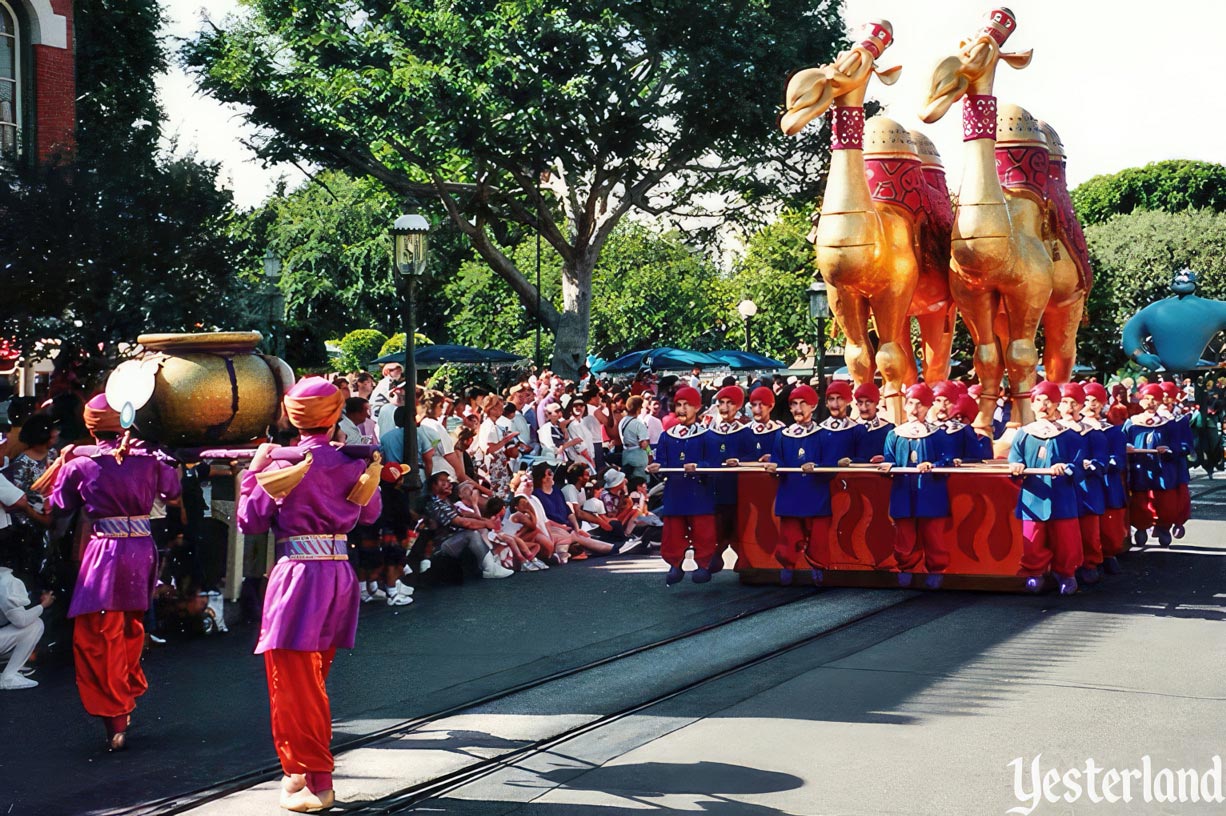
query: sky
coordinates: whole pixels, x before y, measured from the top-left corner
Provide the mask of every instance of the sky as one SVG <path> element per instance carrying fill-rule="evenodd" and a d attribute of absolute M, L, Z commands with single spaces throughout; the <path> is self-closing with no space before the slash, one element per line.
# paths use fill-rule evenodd
<path fill-rule="evenodd" d="M 1226 4 L 1211 0 L 1168 0 L 1144 6 L 1107 0 L 1011 0 L 1018 25 L 1005 51 L 1035 50 L 1031 65 L 1018 72 L 1003 64 L 998 68 L 995 89 L 1000 102 L 1018 104 L 1056 128 L 1066 146 L 1070 187 L 1093 176 L 1165 159 L 1193 159 L 1226 164 L 1226 110 L 1218 87 L 1226 74 L 1226 51 L 1215 44 L 1226 26 Z M 981 0 L 845 0 L 845 20 L 853 28 L 874 17 L 892 22 L 895 41 L 878 62 L 881 67 L 903 66 L 901 77 L 893 87 L 874 82 L 869 95 L 884 104 L 886 116 L 927 133 L 941 153 L 951 185 L 956 188 L 961 169 L 960 111 L 956 106 L 939 123 L 924 126 L 917 117 L 935 61 L 956 51 L 960 39 L 977 30 L 989 5 Z M 167 116 L 166 135 L 177 139 L 177 149 L 223 164 L 223 182 L 233 188 L 239 206 L 258 206 L 282 175 L 296 186 L 305 176 L 293 166 L 266 168 L 240 142 L 251 133 L 237 109 L 226 107 L 196 92 L 193 81 L 177 68 L 157 83 Z M 189 36 L 199 28 L 202 12 L 219 21 L 238 6 L 236 0 L 166 0 L 168 37 Z"/>

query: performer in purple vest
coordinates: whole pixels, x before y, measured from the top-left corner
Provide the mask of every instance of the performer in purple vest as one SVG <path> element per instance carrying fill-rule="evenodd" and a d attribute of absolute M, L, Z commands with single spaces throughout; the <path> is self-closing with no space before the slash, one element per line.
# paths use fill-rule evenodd
<path fill-rule="evenodd" d="M 248 534 L 275 533 L 277 560 L 269 579 L 256 654 L 264 654 L 270 700 L 273 740 L 283 768 L 281 807 L 306 813 L 331 807 L 334 802 L 331 712 L 325 684 L 337 648 L 353 648 L 360 598 L 358 583 L 346 555 L 347 534 L 358 524 L 372 524 L 380 517 L 379 458 L 368 464 L 364 447 L 352 450 L 334 447 L 329 440 L 344 403 L 344 396 L 324 378 L 312 377 L 299 381 L 285 396 L 284 407 L 293 425 L 301 431 L 297 447 L 262 446 L 242 478 L 237 514 L 240 531 Z"/>
<path fill-rule="evenodd" d="M 90 399 L 85 409 L 85 424 L 97 441 L 95 446 L 68 447 L 63 451 L 50 500 L 52 507 L 68 511 L 84 510 L 93 532 L 84 550 L 68 616 L 74 619 L 73 648 L 78 690 L 87 713 L 102 719 L 106 729 L 108 750 L 123 750 L 136 700 L 149 687 L 140 663 L 145 641 L 143 619 L 151 600 L 156 578 L 157 551 L 150 533 L 150 513 L 156 499 L 173 500 L 180 495 L 180 482 L 174 469 L 157 457 L 130 446 L 117 412 L 110 408 L 103 394 Z"/>

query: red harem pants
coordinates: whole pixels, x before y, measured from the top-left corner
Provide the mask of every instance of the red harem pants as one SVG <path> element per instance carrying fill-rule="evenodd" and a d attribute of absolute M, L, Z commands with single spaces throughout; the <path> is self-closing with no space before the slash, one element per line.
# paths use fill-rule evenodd
<path fill-rule="evenodd" d="M 302 651 L 275 649 L 264 652 L 270 703 L 271 727 L 275 748 L 285 774 L 308 774 L 321 779 L 308 779 L 308 786 L 313 791 L 331 789 L 331 773 L 335 767 L 331 749 L 332 723 L 326 680 L 336 652 L 334 648 L 326 651 Z"/>
<path fill-rule="evenodd" d="M 1022 520 L 1022 532 L 1024 547 L 1019 574 L 1024 577 L 1043 575 L 1050 570 L 1060 577 L 1072 577 L 1084 558 L 1078 517 L 1044 521 Z"/>
<path fill-rule="evenodd" d="M 694 550 L 694 559 L 699 568 L 707 569 L 716 551 L 716 531 L 714 515 L 691 515 L 687 516 L 665 516 L 661 542 L 661 555 L 664 561 L 671 566 L 681 568 L 687 547 L 692 546 Z"/>
<path fill-rule="evenodd" d="M 1102 536 L 1102 516 L 1096 515 L 1083 515 L 1078 518 L 1083 550 L 1083 559 L 1082 566 L 1089 568 L 1095 568 L 1101 565 L 1104 557 L 1104 546 Z"/>
<path fill-rule="evenodd" d="M 1190 520 L 1192 513 L 1192 507 L 1189 487 L 1188 484 L 1179 484 L 1176 489 L 1179 503 L 1175 524 L 1180 525 L 1184 525 Z"/>
<path fill-rule="evenodd" d="M 85 710 L 94 717 L 113 718 L 129 714 L 135 707 L 137 698 L 146 692 L 148 684 L 140 662 L 145 638 L 142 620 L 145 613 L 141 611 L 102 611 L 79 615 L 74 619 L 73 648 L 77 686 Z"/>
<path fill-rule="evenodd" d="M 1108 508 L 1100 518 L 1100 537 L 1102 544 L 1102 552 L 1104 557 L 1114 557 L 1125 551 L 1127 546 L 1128 526 L 1125 508 Z"/>
<path fill-rule="evenodd" d="M 1177 489 L 1161 490 L 1137 491 L 1131 494 L 1129 508 L 1129 520 L 1132 527 L 1139 530 L 1146 530 L 1151 527 L 1168 528 L 1178 523 L 1180 512 L 1180 501 Z"/>
<path fill-rule="evenodd" d="M 935 517 L 933 518 L 902 518 L 894 520 L 896 532 L 895 545 L 895 555 L 900 573 L 914 571 L 922 560 L 928 573 L 941 573 L 947 569 L 950 561 L 949 548 L 949 517 Z M 922 544 L 922 550 L 917 544 Z"/>
<path fill-rule="evenodd" d="M 775 559 L 786 569 L 795 569 L 802 553 L 811 568 L 826 569 L 829 562 L 829 534 L 831 523 L 831 516 L 807 517 L 798 517 L 780 516 L 780 537 L 774 553 Z"/>

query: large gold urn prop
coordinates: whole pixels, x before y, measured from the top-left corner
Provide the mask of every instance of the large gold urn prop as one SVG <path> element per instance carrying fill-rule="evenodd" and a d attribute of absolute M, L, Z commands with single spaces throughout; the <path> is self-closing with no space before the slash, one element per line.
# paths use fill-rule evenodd
<path fill-rule="evenodd" d="M 280 416 L 282 395 L 294 384 L 294 374 L 285 362 L 274 356 L 258 354 L 255 348 L 262 338 L 260 332 L 223 332 L 215 333 L 141 335 L 136 340 L 144 349 L 137 357 L 118 366 L 107 379 L 106 394 L 109 405 L 120 413 L 123 424 L 135 426 L 141 437 L 175 448 L 209 447 L 223 444 L 244 445 L 263 438 Z"/>

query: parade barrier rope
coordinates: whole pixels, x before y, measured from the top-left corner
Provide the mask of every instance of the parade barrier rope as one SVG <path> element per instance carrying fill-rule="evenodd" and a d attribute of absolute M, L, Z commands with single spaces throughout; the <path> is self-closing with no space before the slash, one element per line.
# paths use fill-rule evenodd
<path fill-rule="evenodd" d="M 657 472 L 663 474 L 781 473 L 836 474 L 854 474 L 875 473 L 885 476 L 893 474 L 919 474 L 924 473 L 978 475 L 1014 475 L 1005 467 L 988 465 L 982 466 L 934 467 L 924 472 L 916 467 L 891 466 L 888 470 L 879 464 L 865 464 L 836 467 L 817 467 L 806 469 L 799 467 L 778 467 L 772 470 L 767 468 L 763 463 L 756 466 L 742 465 L 732 467 L 700 468 L 689 470 L 682 468 L 660 468 Z M 1050 476 L 1055 475 L 1051 468 L 1025 468 L 1020 475 L 1033 475 Z"/>

